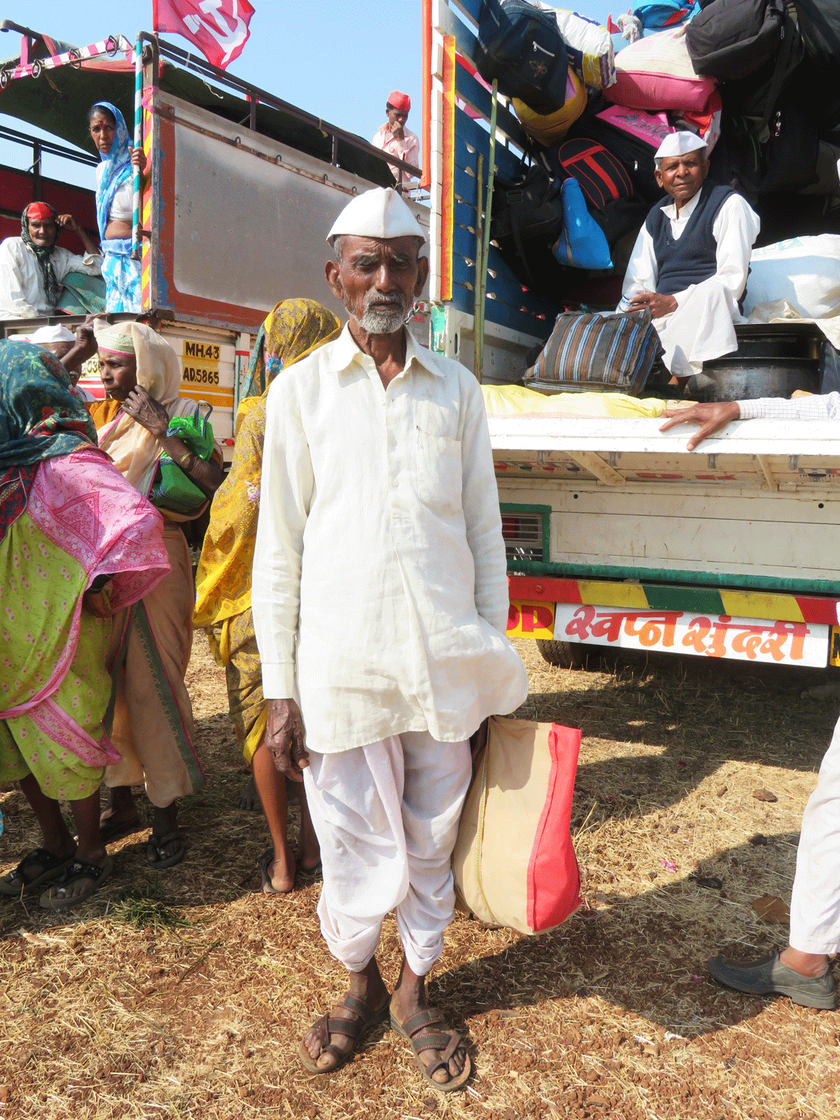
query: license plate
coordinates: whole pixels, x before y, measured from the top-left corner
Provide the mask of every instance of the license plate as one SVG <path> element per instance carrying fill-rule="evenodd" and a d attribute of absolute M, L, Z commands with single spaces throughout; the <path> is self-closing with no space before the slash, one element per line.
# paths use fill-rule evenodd
<path fill-rule="evenodd" d="M 826 624 L 748 619 L 724 615 L 703 615 L 692 612 L 660 610 L 637 610 L 585 605 L 557 604 L 554 609 L 554 639 L 593 645 L 644 650 L 663 650 L 675 653 L 714 658 L 817 667 L 825 667 L 828 659 L 830 627 Z M 533 632 L 530 636 L 543 637 L 543 633 Z"/>

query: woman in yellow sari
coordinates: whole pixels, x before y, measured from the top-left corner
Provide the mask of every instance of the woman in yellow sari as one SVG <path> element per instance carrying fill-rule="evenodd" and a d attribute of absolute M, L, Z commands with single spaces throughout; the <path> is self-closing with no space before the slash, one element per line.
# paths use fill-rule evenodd
<path fill-rule="evenodd" d="M 259 860 L 264 892 L 285 894 L 293 889 L 296 863 L 287 840 L 287 800 L 285 779 L 279 774 L 264 742 L 267 708 L 262 691 L 261 669 L 254 631 L 251 604 L 251 572 L 258 513 L 268 385 L 279 372 L 339 335 L 340 323 L 336 316 L 316 302 L 308 299 L 287 299 L 277 304 L 266 320 L 257 341 L 251 372 L 251 385 L 263 395 L 247 397 L 240 406 L 233 460 L 229 475 L 215 495 L 196 577 L 197 599 L 193 625 L 206 629 L 216 661 L 226 669 L 230 713 L 266 817 L 272 843 Z M 298 870 L 311 876 L 320 869 L 318 845 L 300 785 L 301 829 Z"/>

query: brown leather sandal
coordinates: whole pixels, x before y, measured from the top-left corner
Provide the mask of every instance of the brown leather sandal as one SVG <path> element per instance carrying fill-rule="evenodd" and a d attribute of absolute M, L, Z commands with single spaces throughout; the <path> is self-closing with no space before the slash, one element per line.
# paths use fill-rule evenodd
<path fill-rule="evenodd" d="M 465 1055 L 465 1065 L 461 1073 L 445 1082 L 437 1082 L 432 1075 L 440 1068 L 448 1070 L 449 1061 L 464 1041 L 465 1036 L 449 1027 L 439 1009 L 428 1007 L 400 1023 L 390 1014 L 391 1028 L 410 1042 L 417 1064 L 427 1084 L 432 1088 L 442 1092 L 450 1092 L 462 1089 L 472 1072 L 470 1055 Z M 427 1065 L 420 1055 L 427 1050 L 440 1051 L 441 1057 L 434 1065 Z"/>
<path fill-rule="evenodd" d="M 345 1018 L 327 1014 L 320 1017 L 312 1026 L 319 1033 L 320 1055 L 329 1054 L 336 1058 L 336 1065 L 330 1069 L 322 1069 L 317 1064 L 317 1059 L 313 1059 L 302 1040 L 299 1047 L 299 1057 L 305 1068 L 313 1074 L 326 1074 L 336 1072 L 346 1065 L 358 1048 L 362 1035 L 372 1026 L 384 1020 L 388 1014 L 390 1002 L 386 1001 L 379 1009 L 373 1008 L 363 1000 L 347 992 L 334 1009 L 341 1007 L 353 1013 L 354 1018 Z M 353 1042 L 349 1049 L 345 1050 L 333 1044 L 330 1040 L 332 1034 L 340 1034 L 350 1038 Z"/>

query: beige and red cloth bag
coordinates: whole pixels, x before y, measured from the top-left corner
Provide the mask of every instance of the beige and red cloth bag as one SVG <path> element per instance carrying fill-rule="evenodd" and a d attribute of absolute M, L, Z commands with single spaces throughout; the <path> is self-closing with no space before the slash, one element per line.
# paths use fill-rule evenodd
<path fill-rule="evenodd" d="M 526 934 L 542 933 L 559 925 L 580 905 L 580 877 L 570 834 L 571 805 L 581 737 L 579 729 L 500 717 L 491 717 L 486 747 L 474 759 L 474 775 L 467 795 L 452 860 L 458 906 L 487 923 L 509 927 Z"/>

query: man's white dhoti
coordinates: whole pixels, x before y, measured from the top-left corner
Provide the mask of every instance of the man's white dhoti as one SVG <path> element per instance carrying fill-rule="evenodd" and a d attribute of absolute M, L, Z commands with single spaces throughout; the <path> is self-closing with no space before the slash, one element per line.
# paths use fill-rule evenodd
<path fill-rule="evenodd" d="M 310 766 L 303 771 L 308 805 L 321 850 L 323 887 L 318 907 L 322 933 L 332 954 L 352 972 L 361 971 L 375 955 L 385 915 L 395 908 L 398 927 L 408 965 L 418 976 L 426 975 L 442 952 L 443 932 L 452 920 L 455 901 L 451 862 L 461 811 L 471 777 L 471 759 L 468 742 L 439 743 L 427 732 L 405 732 L 368 746 L 325 755 L 310 750 Z"/>
<path fill-rule="evenodd" d="M 840 720 L 838 720 L 831 742 L 821 764 L 817 785 L 805 808 L 797 854 L 796 873 L 791 897 L 790 942 L 792 947 L 806 953 L 831 955 L 840 951 Z"/>
<path fill-rule="evenodd" d="M 733 322 L 741 319 L 737 304 L 730 290 L 713 277 L 680 293 L 678 310 L 652 321 L 664 350 L 663 361 L 673 376 L 687 377 L 701 372 L 703 363 L 736 351 L 738 345 Z"/>

